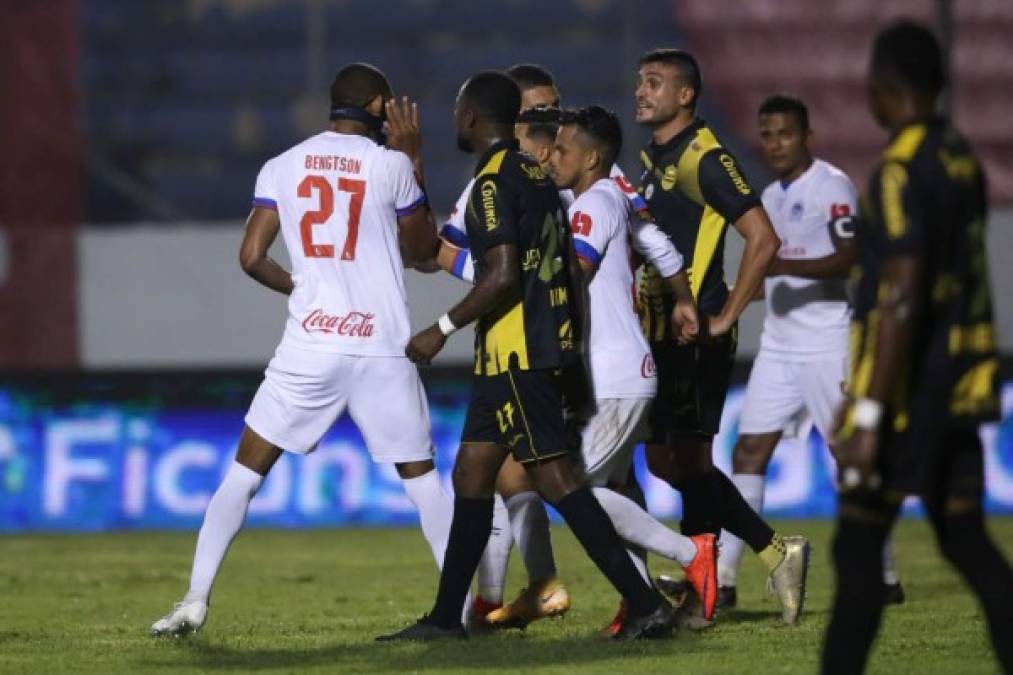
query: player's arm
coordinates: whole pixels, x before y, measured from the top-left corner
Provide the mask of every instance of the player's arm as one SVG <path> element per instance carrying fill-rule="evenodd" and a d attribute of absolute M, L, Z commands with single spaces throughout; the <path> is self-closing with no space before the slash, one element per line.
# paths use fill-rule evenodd
<path fill-rule="evenodd" d="M 439 321 L 412 338 L 406 349 L 406 355 L 415 363 L 427 365 L 443 347 L 450 333 L 469 324 L 513 298 L 518 297 L 520 292 L 518 255 L 516 245 L 504 243 L 488 249 L 483 259 L 485 266 L 484 271 L 477 283 L 462 300 L 451 308 Z"/>
<path fill-rule="evenodd" d="M 727 333 L 757 293 L 780 246 L 780 241 L 755 191 L 748 183 L 733 157 L 723 149 L 710 152 L 702 158 L 699 167 L 699 177 L 701 190 L 707 203 L 729 222 L 733 223 L 735 228 L 746 242 L 740 263 L 736 281 L 723 308 L 717 316 L 711 317 L 708 323 L 708 332 L 715 336 Z"/>
<path fill-rule="evenodd" d="M 906 356 L 910 353 L 913 330 L 923 310 L 926 226 L 920 198 L 914 195 L 904 166 L 894 163 L 885 165 L 880 174 L 878 189 L 885 232 L 869 233 L 870 237 L 881 237 L 881 264 L 876 305 L 870 314 L 875 320 L 866 319 L 865 333 L 870 336 L 859 359 L 848 403 L 841 420 L 842 425 L 835 435 L 843 489 L 852 489 L 861 485 L 877 488 L 879 479 L 875 471 L 880 427 L 885 424 L 884 411 L 898 380 L 902 379 Z"/>
<path fill-rule="evenodd" d="M 276 237 L 280 228 L 280 220 L 276 210 L 263 207 L 255 206 L 249 215 L 239 254 L 240 266 L 246 274 L 268 288 L 287 295 L 292 292 L 294 285 L 290 274 L 267 254 Z"/>
<path fill-rule="evenodd" d="M 431 211 L 427 204 L 423 203 L 410 212 L 403 215 L 399 213 L 397 220 L 399 233 L 399 243 L 405 264 L 411 267 L 422 266 L 436 259 L 442 242 L 436 234 L 435 222 Z"/>
<path fill-rule="evenodd" d="M 685 344 L 695 339 L 699 330 L 697 310 L 684 264 L 684 259 L 669 238 L 652 222 L 643 220 L 634 216 L 629 222 L 634 250 L 654 265 L 669 287 L 676 301 L 671 318 L 677 334 L 677 341 L 681 344 Z"/>
<path fill-rule="evenodd" d="M 849 183 L 835 186 L 828 207 L 828 226 L 829 234 L 835 250 L 831 255 L 816 259 L 800 260 L 788 260 L 776 257 L 768 272 L 768 276 L 789 275 L 813 279 L 846 279 L 857 259 L 857 248 L 855 242 L 855 220 L 856 202 L 853 189 Z"/>

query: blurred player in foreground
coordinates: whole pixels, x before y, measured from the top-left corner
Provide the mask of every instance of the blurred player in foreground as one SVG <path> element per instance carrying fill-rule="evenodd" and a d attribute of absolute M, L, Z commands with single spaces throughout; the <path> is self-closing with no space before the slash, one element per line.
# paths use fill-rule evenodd
<path fill-rule="evenodd" d="M 176 635 L 199 630 L 205 622 L 212 585 L 229 546 L 243 524 L 250 501 L 283 450 L 299 454 L 312 452 L 331 425 L 347 409 L 364 437 L 374 461 L 393 463 L 409 497 L 419 510 L 422 528 L 438 565 L 442 565 L 453 508 L 435 472 L 427 400 L 416 368 L 403 353 L 410 336 L 403 264 L 432 258 L 438 246 L 433 220 L 412 163 L 404 153 L 378 145 L 386 111 L 392 132 L 387 143 L 397 146 L 399 123 L 411 115 L 411 108 L 393 105 L 390 85 L 380 71 L 366 64 L 353 64 L 339 70 L 331 89 L 330 128 L 266 162 L 257 179 L 254 202 L 239 256 L 243 270 L 260 283 L 289 297 L 289 315 L 281 342 L 250 407 L 235 460 L 211 500 L 198 537 L 189 591 L 175 609 L 150 627 L 153 635 Z M 266 255 L 280 229 L 294 267 L 291 274 Z"/>
<path fill-rule="evenodd" d="M 578 359 L 584 289 L 557 188 L 534 160 L 518 152 L 513 128 L 522 102 L 517 85 L 503 72 L 483 72 L 471 77 L 462 87 L 454 109 L 460 149 L 480 154 L 466 212 L 466 227 L 476 267 L 476 286 L 437 323 L 413 337 L 406 351 L 414 361 L 426 364 L 443 348 L 447 335 L 477 319 L 476 360 L 472 394 L 454 470 L 455 505 L 449 544 L 433 611 L 408 628 L 378 639 L 385 640 L 429 640 L 466 637 L 460 618 L 467 592 L 491 531 L 496 476 L 507 455 L 513 453 L 543 497 L 554 504 L 590 557 L 629 604 L 630 611 L 619 638 L 664 637 L 672 632 L 672 610 L 662 596 L 639 576 L 610 520 L 587 486 L 580 484 L 568 452 L 563 408 L 580 403 L 564 399 L 566 385 L 561 372 Z"/>
<path fill-rule="evenodd" d="M 920 495 L 943 555 L 957 570 L 979 600 L 1001 670 L 1013 674 L 1013 572 L 986 532 L 982 505 L 984 485 L 983 452 L 977 429 L 980 422 L 998 419 L 999 404 L 995 382 L 998 366 L 985 243 L 987 207 L 983 169 L 967 143 L 947 119 L 937 116 L 937 99 L 946 82 L 943 57 L 937 38 L 925 27 L 902 20 L 881 31 L 874 40 L 867 84 L 868 103 L 875 120 L 892 135 L 863 200 L 859 233 L 860 279 L 852 333 L 852 370 L 849 399 L 839 419 L 836 450 L 841 471 L 841 494 L 833 551 L 838 584 L 821 660 L 823 673 L 862 673 L 882 616 L 883 604 L 878 589 L 882 572 L 881 550 L 906 494 Z"/>
<path fill-rule="evenodd" d="M 777 94 L 767 99 L 759 109 L 759 136 L 766 160 L 778 178 L 763 191 L 762 202 L 782 243 L 779 254 L 768 271 L 764 286 L 766 310 L 759 352 L 754 361 L 739 422 L 739 436 L 733 452 L 733 482 L 754 511 L 762 511 L 766 472 L 777 444 L 785 433 L 805 441 L 812 421 L 824 439 L 832 439 L 833 418 L 844 397 L 842 386 L 847 375 L 847 344 L 850 309 L 845 284 L 856 257 L 854 235 L 857 201 L 854 186 L 845 174 L 829 163 L 813 157 L 808 146 L 812 133 L 807 106 L 798 99 Z M 736 606 L 736 578 L 744 547 L 742 540 L 725 531 L 719 567 L 719 608 Z M 888 540 L 884 550 L 884 582 L 888 602 L 901 602 L 904 596 L 895 572 Z"/>

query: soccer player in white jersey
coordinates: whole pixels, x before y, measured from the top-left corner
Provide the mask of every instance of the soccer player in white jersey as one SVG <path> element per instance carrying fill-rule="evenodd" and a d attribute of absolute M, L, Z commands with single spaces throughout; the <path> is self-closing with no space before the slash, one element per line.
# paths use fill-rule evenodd
<path fill-rule="evenodd" d="M 825 440 L 831 438 L 833 417 L 844 398 L 842 387 L 847 371 L 849 321 L 851 316 L 845 285 L 855 259 L 853 216 L 857 213 L 856 190 L 847 176 L 833 165 L 812 157 L 808 145 L 812 132 L 805 103 L 795 98 L 777 94 L 767 99 L 759 109 L 760 138 L 766 159 L 778 178 L 763 191 L 762 202 L 783 245 L 763 284 L 766 312 L 760 348 L 753 364 L 739 424 L 739 438 L 733 453 L 733 480 L 747 502 L 759 513 L 763 504 L 766 471 L 778 441 L 786 434 L 804 439 L 812 422 Z M 727 532 L 722 533 L 723 548 L 719 566 L 719 608 L 736 606 L 736 578 L 743 551 L 743 541 Z M 884 551 L 889 602 L 901 601 L 902 595 L 888 546 Z"/>
<path fill-rule="evenodd" d="M 405 153 L 378 144 L 385 116 L 388 126 L 388 146 L 395 147 L 417 126 L 417 112 L 406 100 L 397 105 L 385 76 L 373 66 L 357 63 L 341 68 L 332 84 L 330 127 L 267 162 L 259 174 L 240 255 L 242 269 L 264 286 L 290 296 L 284 334 L 250 407 L 236 457 L 210 502 L 197 541 L 189 591 L 174 610 L 151 626 L 153 635 L 178 635 L 199 630 L 205 622 L 212 585 L 229 546 L 243 524 L 250 501 L 283 450 L 302 455 L 313 451 L 335 420 L 347 409 L 362 433 L 374 461 L 394 463 L 408 496 L 419 510 L 422 529 L 438 565 L 442 565 L 453 509 L 434 469 L 427 400 L 415 366 L 404 355 L 410 332 L 403 264 L 431 258 L 440 244 L 420 181 L 421 173 Z M 291 274 L 266 254 L 280 229 L 293 263 Z"/>

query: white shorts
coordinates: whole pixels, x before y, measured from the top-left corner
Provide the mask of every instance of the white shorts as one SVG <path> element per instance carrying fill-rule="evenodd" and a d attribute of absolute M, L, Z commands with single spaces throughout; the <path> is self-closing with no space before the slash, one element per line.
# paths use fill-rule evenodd
<path fill-rule="evenodd" d="M 373 461 L 387 463 L 407 462 L 431 459 L 434 453 L 426 395 L 416 368 L 407 358 L 358 356 L 302 350 L 281 344 L 265 372 L 265 378 L 255 396 L 245 419 L 246 425 L 267 441 L 289 452 L 304 454 L 313 451 L 325 434 L 346 409 L 363 436 Z"/>
<path fill-rule="evenodd" d="M 647 413 L 652 399 L 596 399 L 596 412 L 581 430 L 581 456 L 585 478 L 593 486 L 604 486 L 611 482 L 624 483 L 631 465 L 636 446 L 647 434 Z"/>
<path fill-rule="evenodd" d="M 842 387 L 847 375 L 847 356 L 830 360 L 799 362 L 783 361 L 765 356 L 762 349 L 753 364 L 747 387 L 739 422 L 739 433 L 754 434 L 783 431 L 790 437 L 804 437 L 812 421 L 823 437 L 828 438 L 836 411 L 844 399 Z"/>

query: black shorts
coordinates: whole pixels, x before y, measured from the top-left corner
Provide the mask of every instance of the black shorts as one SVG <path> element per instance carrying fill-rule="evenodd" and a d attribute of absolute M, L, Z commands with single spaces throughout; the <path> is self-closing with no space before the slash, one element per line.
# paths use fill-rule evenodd
<path fill-rule="evenodd" d="M 538 462 L 567 454 L 567 433 L 564 421 L 563 382 L 560 370 L 509 370 L 496 376 L 474 375 L 472 391 L 462 435 L 462 443 L 495 443 L 510 450 L 514 458 L 521 463 Z"/>
<path fill-rule="evenodd" d="M 705 436 L 717 435 L 732 373 L 737 345 L 737 326 L 733 328 L 728 334 L 709 344 L 681 346 L 674 341 L 654 342 L 650 344 L 657 371 L 658 390 L 649 415 L 649 443 L 665 443 L 673 435 L 691 434 Z"/>

